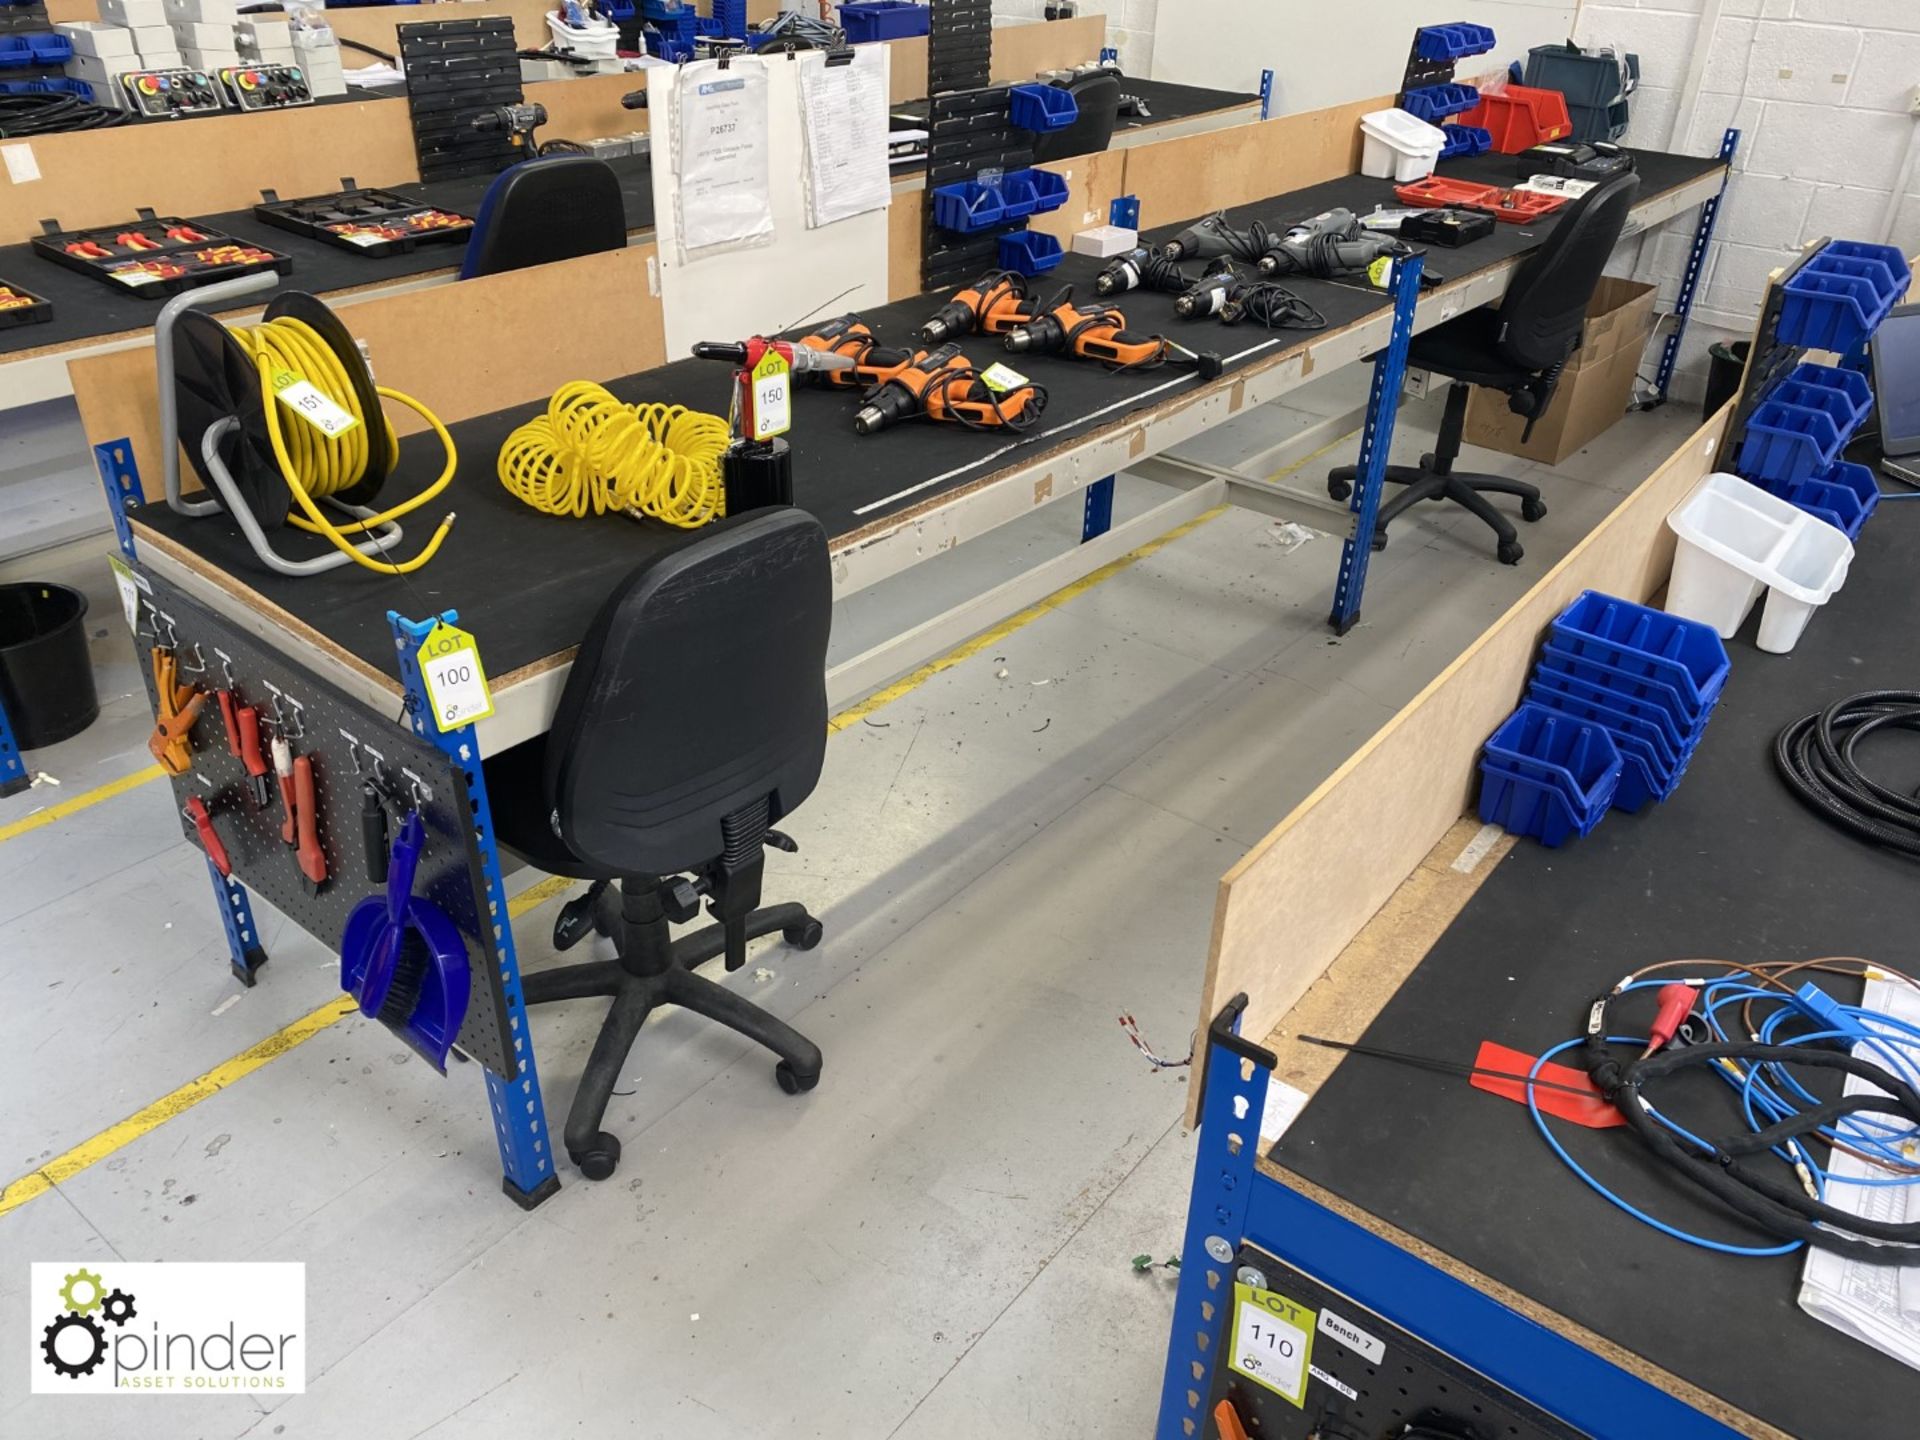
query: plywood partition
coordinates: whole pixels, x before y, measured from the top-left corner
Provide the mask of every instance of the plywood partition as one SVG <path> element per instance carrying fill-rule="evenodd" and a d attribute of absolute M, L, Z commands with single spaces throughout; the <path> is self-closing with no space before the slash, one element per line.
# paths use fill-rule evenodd
<path fill-rule="evenodd" d="M 1187 219 L 1355 173 L 1360 159 L 1360 116 L 1393 104 L 1390 96 L 1129 148 L 1125 192 L 1142 197 L 1144 223 L 1152 225 Z"/>
<path fill-rule="evenodd" d="M 536 140 L 564 139 L 582 141 L 650 130 L 648 110 L 627 110 L 620 105 L 623 95 L 646 89 L 643 73 L 617 73 L 563 80 L 538 82 L 524 86 L 525 99 L 543 104 L 549 115 L 548 123 L 536 132 Z"/>
<path fill-rule="evenodd" d="M 397 27 L 404 24 L 437 22 L 442 20 L 507 16 L 513 20 L 515 39 L 521 48 L 543 48 L 552 38 L 544 19 L 545 12 L 556 8 L 554 0 L 429 0 L 425 3 L 330 9 L 326 17 L 337 38 L 355 41 L 389 54 L 398 54 Z M 341 56 L 348 69 L 374 63 L 373 57 L 348 49 Z"/>
<path fill-rule="evenodd" d="M 449 423 L 545 396 L 569 379 L 605 380 L 663 365 L 666 355 L 660 305 L 648 282 L 655 247 L 646 245 L 353 303 L 341 296 L 334 305 L 346 328 L 369 347 L 379 383 L 417 397 Z M 163 494 L 153 350 L 150 345 L 70 361 L 68 367 L 85 432 L 91 444 L 130 437 L 148 500 Z M 491 477 L 489 457 L 466 457 L 462 480 L 477 482 Z M 593 324 L 568 324 L 582 294 L 595 295 Z M 410 413 L 395 406 L 388 411 L 403 435 L 423 428 Z"/>
<path fill-rule="evenodd" d="M 1542 635 L 1551 619 L 1588 587 L 1638 601 L 1650 600 L 1666 583 L 1674 545 L 1665 517 L 1713 466 L 1731 406 L 1701 428 L 1504 615 L 1229 871 L 1219 888 L 1201 1010 L 1201 1032 L 1229 997 L 1243 990 L 1250 998 L 1241 1031 L 1256 1040 L 1267 1036 L 1473 802 L 1479 747 L 1518 702 Z"/>
<path fill-rule="evenodd" d="M 40 179 L 13 184 L 0 169 L 0 244 L 21 242 L 39 231 L 39 219 L 52 217 L 71 227 L 109 224 L 129 218 L 143 205 L 165 214 L 193 216 L 241 208 L 256 202 L 263 186 L 294 196 L 335 191 L 344 174 L 364 185 L 392 185 L 419 179 L 405 99 L 382 99 L 247 115 L 237 114 L 53 135 L 1 144 L 28 146 Z"/>
<path fill-rule="evenodd" d="M 990 75 L 994 84 L 1031 81 L 1041 71 L 1071 67 L 1096 60 L 1105 44 L 1106 26 L 1103 15 L 1090 15 L 1069 20 L 996 26 L 993 33 L 993 53 Z M 925 37 L 890 41 L 892 68 L 890 98 L 896 104 L 925 97 L 928 93 L 927 44 Z"/>

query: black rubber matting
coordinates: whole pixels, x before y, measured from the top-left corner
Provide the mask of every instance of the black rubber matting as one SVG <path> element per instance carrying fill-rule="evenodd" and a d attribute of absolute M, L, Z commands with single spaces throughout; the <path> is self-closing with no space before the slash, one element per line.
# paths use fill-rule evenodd
<path fill-rule="evenodd" d="M 496 677 L 574 646 L 612 585 L 671 534 L 665 527 L 617 516 L 578 520 L 541 516 L 508 495 L 495 478 L 496 453 L 510 430 L 544 407 L 543 400 L 452 426 L 461 457 L 460 477 L 446 499 L 459 511 L 457 527 L 433 562 L 406 579 L 376 576 L 355 567 L 294 581 L 265 571 L 225 518 L 195 521 L 149 506 L 142 522 L 200 553 L 350 652 L 390 675 L 396 672 L 384 613 L 391 607 L 413 616 L 457 605 L 464 626 L 480 637 L 490 676 Z M 793 443 L 796 497 L 836 538 L 989 477 L 1036 454 L 1180 394 L 1182 371 L 1166 369 L 1123 375 L 1066 360 L 1020 356 L 1016 367 L 1050 391 L 1047 414 L 1024 438 L 917 421 L 865 438 L 852 431 L 856 392 L 802 389 L 796 398 Z M 1136 294 L 1122 298 L 1132 327 L 1163 331 L 1192 348 L 1239 356 L 1228 371 L 1305 344 L 1305 334 L 1177 320 L 1171 296 Z M 606 383 L 624 400 L 674 402 L 725 415 L 731 370 L 719 364 L 689 360 Z M 1290 223 L 1340 204 L 1366 211 L 1393 198 L 1388 181 L 1347 177 L 1232 212 L 1236 219 Z M 1538 228 L 1502 225 L 1482 242 L 1430 257 L 1439 273 L 1455 279 L 1531 248 L 1540 240 Z M 1339 328 L 1387 306 L 1387 296 L 1363 284 L 1301 280 L 1293 286 Z M 904 344 L 944 298 L 923 296 L 865 312 L 882 341 Z M 431 436 L 407 439 L 389 495 L 402 497 L 439 470 L 439 453 Z M 1720 165 L 1717 160 L 1649 154 L 1641 161 L 1652 192 L 1679 185 Z M 1070 282 L 1089 298 L 1098 263 L 1070 255 L 1059 270 L 1035 283 L 1041 294 Z M 966 351 L 982 367 L 1005 354 L 997 344 L 974 338 Z M 279 540 L 286 554 L 301 555 L 311 538 L 287 532 Z M 796 312 L 830 298 L 799 295 Z M 424 517 L 415 516 L 412 532 L 425 538 Z M 1178 226 L 1148 232 L 1163 240 Z"/>
<path fill-rule="evenodd" d="M 54 303 L 55 311 L 51 322 L 0 331 L 0 359 L 12 353 L 152 327 L 165 299 L 145 299 L 128 290 L 70 270 L 35 254 L 30 243 L 0 246 L 0 280 L 14 282 Z M 395 281 L 432 271 L 459 267 L 466 242 L 421 244 L 407 254 L 384 257 L 363 255 L 259 221 L 250 209 L 187 218 L 293 257 L 295 269 L 273 290 L 255 293 L 224 310 L 258 308 L 278 290 L 297 289 L 319 294 Z M 379 187 L 474 217 L 493 177 L 470 178 Z M 654 221 L 650 161 L 644 157 L 621 157 L 608 161 L 620 178 L 629 231 L 650 229 Z M 282 193 L 283 200 L 303 198 Z"/>
<path fill-rule="evenodd" d="M 1591 837 L 1555 852 L 1521 840 L 1366 1033 L 1367 1044 L 1470 1062 L 1483 1037 L 1536 1053 L 1580 1031 L 1590 999 L 1628 972 L 1661 960 L 1705 956 L 1744 960 L 1859 955 L 1912 969 L 1917 867 L 1831 830 L 1792 799 L 1771 769 L 1771 742 L 1782 726 L 1843 696 L 1873 688 L 1912 688 L 1920 671 L 1920 638 L 1910 623 L 1920 502 L 1887 502 L 1867 524 L 1847 583 L 1788 656 L 1765 655 L 1752 646 L 1753 621 L 1729 646 L 1734 672 L 1689 772 L 1671 800 L 1635 816 L 1611 814 Z M 1347 1056 L 1274 1151 L 1281 1164 L 1656 1364 L 1802 1440 L 1911 1440 L 1920 1410 L 1920 1375 L 1802 1313 L 1795 1304 L 1803 1256 L 1757 1259 L 1722 1256 L 1663 1237 L 1605 1203 L 1551 1156 L 1524 1107 L 1389 1061 Z M 1589 1132 L 1558 1123 L 1554 1132 L 1605 1182 L 1669 1223 L 1730 1243 L 1769 1243 L 1707 1203 L 1688 1183 L 1655 1170 L 1626 1131 Z M 1668 1092 L 1662 1106 L 1721 1135 L 1738 1128 L 1730 1089 L 1699 1074 L 1692 1093 Z M 1876 778 L 1898 787 L 1920 784 L 1920 742 L 1896 735 L 1862 750 Z M 1833 977 L 1835 993 L 1857 1000 L 1858 983 Z M 1619 1013 L 1644 1022 L 1646 1001 Z"/>

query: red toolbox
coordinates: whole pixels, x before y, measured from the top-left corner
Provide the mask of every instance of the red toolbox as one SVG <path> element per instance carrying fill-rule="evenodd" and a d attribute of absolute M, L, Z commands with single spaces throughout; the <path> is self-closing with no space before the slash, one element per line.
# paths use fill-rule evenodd
<path fill-rule="evenodd" d="M 1456 123 L 1488 129 L 1492 137 L 1492 150 L 1504 154 L 1518 154 L 1538 144 L 1565 138 L 1572 133 L 1570 113 L 1563 92 L 1509 84 L 1502 92 L 1482 92 L 1479 106 L 1457 119 Z"/>
<path fill-rule="evenodd" d="M 1405 204 L 1432 208 L 1457 207 L 1484 211 L 1503 222 L 1519 224 L 1531 222 L 1560 208 L 1568 201 L 1565 196 L 1518 189 L 1509 189 L 1439 176 L 1431 176 L 1396 187 L 1395 194 Z"/>

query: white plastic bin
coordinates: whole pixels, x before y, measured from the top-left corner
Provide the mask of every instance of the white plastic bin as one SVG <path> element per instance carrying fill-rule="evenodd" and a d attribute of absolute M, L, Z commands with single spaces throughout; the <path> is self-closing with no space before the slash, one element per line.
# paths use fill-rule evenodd
<path fill-rule="evenodd" d="M 1842 587 L 1853 555 L 1853 546 L 1842 531 L 1734 475 L 1716 472 L 1703 479 L 1667 520 L 1679 541 L 1664 609 L 1671 613 L 1713 626 L 1723 639 L 1734 636 L 1763 590 L 1769 590 L 1756 643 L 1764 652 L 1785 653 L 1792 650 L 1815 610 Z"/>
<path fill-rule="evenodd" d="M 1447 140 L 1440 128 L 1419 119 L 1406 111 L 1395 108 L 1371 112 L 1361 119 L 1364 144 L 1361 171 L 1364 175 L 1404 183 L 1430 175 Z"/>
<path fill-rule="evenodd" d="M 577 28 L 567 23 L 564 11 L 547 11 L 545 19 L 556 48 L 570 51 L 583 59 L 617 59 L 619 32 L 615 23 L 598 16 L 591 17 L 586 27 Z"/>

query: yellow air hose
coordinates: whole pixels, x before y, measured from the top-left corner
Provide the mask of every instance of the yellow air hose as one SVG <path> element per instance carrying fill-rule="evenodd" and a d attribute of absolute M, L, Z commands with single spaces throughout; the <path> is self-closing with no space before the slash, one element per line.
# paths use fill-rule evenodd
<path fill-rule="evenodd" d="M 252 327 L 231 327 L 231 334 L 257 366 L 264 396 L 267 433 L 291 493 L 302 513 L 288 515 L 290 525 L 325 537 L 362 567 L 382 574 L 407 574 L 431 561 L 455 520 L 448 513 L 422 551 L 402 563 L 377 560 L 358 552 L 349 540 L 416 510 L 442 492 L 453 479 L 458 459 L 452 439 L 441 420 L 416 399 L 396 390 L 376 385 L 376 394 L 415 411 L 426 421 L 445 448 L 446 463 L 438 479 L 420 493 L 374 516 L 337 525 L 327 518 L 316 501 L 347 491 L 363 481 L 370 451 L 366 426 L 376 421 L 386 428 L 389 454 L 397 453 L 397 439 L 386 415 L 366 416 L 345 365 L 318 332 L 298 319 L 284 316 Z M 307 382 L 359 422 L 334 435 L 306 422 L 282 426 L 275 381 L 288 375 Z"/>
<path fill-rule="evenodd" d="M 577 380 L 562 386 L 552 397 L 546 411 L 515 430 L 502 445 L 497 473 L 504 487 L 528 505 L 546 514 L 578 517 L 615 510 L 635 510 L 680 528 L 696 528 L 724 514 L 723 457 L 731 440 L 728 422 L 717 416 L 668 405 L 625 405 L 598 383 Z"/>

